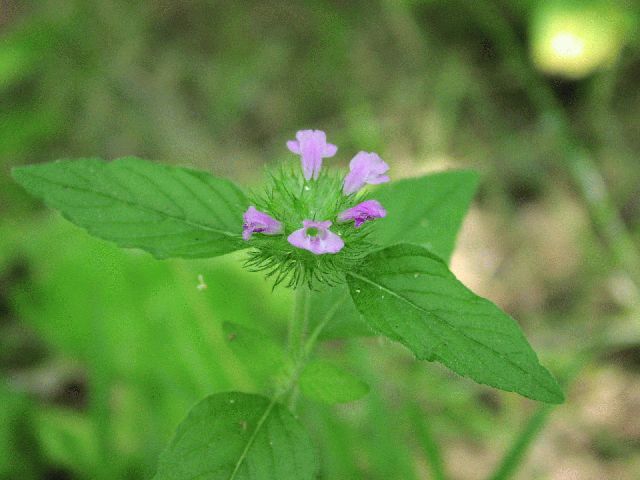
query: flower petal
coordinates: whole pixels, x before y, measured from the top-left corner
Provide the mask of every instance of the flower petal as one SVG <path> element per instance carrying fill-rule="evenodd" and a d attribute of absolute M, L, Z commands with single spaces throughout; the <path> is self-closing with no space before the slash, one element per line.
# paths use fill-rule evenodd
<path fill-rule="evenodd" d="M 338 253 L 344 246 L 344 241 L 340 236 L 330 231 L 329 228 L 332 224 L 332 221 L 323 221 L 303 220 L 303 228 L 295 231 L 289 235 L 287 239 L 290 244 L 296 247 L 307 250 L 317 255 L 332 253 Z M 317 234 L 313 236 L 309 235 L 307 231 L 310 227 L 317 229 Z"/>
<path fill-rule="evenodd" d="M 282 233 L 283 228 L 281 222 L 280 222 L 269 215 L 256 209 L 255 206 L 250 206 L 244 214 L 243 217 L 243 231 L 242 235 L 244 240 L 246 241 L 250 239 L 254 233 L 260 233 L 268 235 L 276 235 Z"/>
<path fill-rule="evenodd" d="M 379 184 L 386 183 L 390 181 L 390 177 L 386 175 L 381 175 L 371 178 L 369 178 L 367 182 L 369 184 Z"/>
<path fill-rule="evenodd" d="M 310 250 L 311 248 L 310 237 L 306 233 L 306 227 L 301 229 L 297 230 L 290 234 L 287 239 L 290 244 L 296 247 L 303 249 Z"/>
<path fill-rule="evenodd" d="M 294 140 L 291 140 L 286 142 L 287 147 L 292 153 L 296 154 L 300 154 L 300 146 L 298 141 Z"/>
<path fill-rule="evenodd" d="M 319 240 L 311 251 L 316 254 L 320 254 L 329 253 L 334 254 L 339 252 L 344 246 L 344 242 L 342 238 L 338 235 L 328 230 L 325 238 Z"/>
<path fill-rule="evenodd" d="M 336 145 L 330 144 L 326 144 L 323 153 L 323 157 L 328 158 L 333 157 L 337 152 L 338 148 Z"/>
<path fill-rule="evenodd" d="M 333 156 L 337 151 L 337 146 L 326 143 L 326 136 L 325 132 L 318 130 L 301 130 L 296 133 L 296 140 L 287 141 L 287 146 L 290 151 L 296 154 L 300 155 L 303 172 L 305 179 L 309 180 L 318 178 L 322 163 L 323 158 L 328 158 Z"/>
<path fill-rule="evenodd" d="M 338 220 L 341 222 L 346 222 L 353 220 L 356 228 L 358 228 L 367 221 L 385 217 L 387 213 L 383 206 L 376 200 L 367 200 L 345 211 L 341 212 L 338 216 Z"/>
<path fill-rule="evenodd" d="M 348 195 L 352 194 L 360 190 L 366 184 L 377 184 L 384 183 L 389 181 L 389 177 L 383 174 L 389 170 L 389 167 L 376 153 L 360 151 L 353 158 L 350 163 L 350 173 L 345 177 L 343 189 L 343 194 Z"/>
<path fill-rule="evenodd" d="M 303 223 L 303 227 L 306 228 L 316 228 L 319 230 L 326 230 L 332 225 L 332 221 L 322 221 L 304 220 Z"/>

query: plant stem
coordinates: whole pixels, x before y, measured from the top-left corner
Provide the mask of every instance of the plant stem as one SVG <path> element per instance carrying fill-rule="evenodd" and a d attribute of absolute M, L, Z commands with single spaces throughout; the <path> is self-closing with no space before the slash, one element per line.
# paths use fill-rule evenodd
<path fill-rule="evenodd" d="M 235 479 L 237 474 L 262 426 L 277 403 L 282 399 L 289 395 L 288 405 L 290 410 L 294 411 L 297 398 L 297 392 L 296 388 L 298 380 L 304 369 L 312 352 L 319 335 L 335 312 L 331 311 L 316 328 L 308 341 L 304 343 L 309 318 L 310 296 L 310 289 L 305 286 L 300 286 L 295 291 L 294 304 L 288 327 L 288 341 L 290 352 L 295 364 L 291 375 L 281 388 L 276 391 L 260 419 L 254 431 L 237 462 L 229 480 Z"/>
<path fill-rule="evenodd" d="M 296 363 L 292 374 L 285 387 L 276 396 L 276 400 L 290 393 L 289 402 L 289 409 L 294 410 L 298 392 L 295 388 L 300 375 L 306 366 L 320 336 L 323 330 L 331 320 L 336 312 L 347 298 L 348 293 L 343 296 L 331 306 L 322 319 L 316 326 L 305 342 L 306 331 L 308 327 L 310 302 L 310 290 L 305 287 L 301 287 L 296 290 L 294 307 L 289 326 L 289 345 L 292 357 Z"/>
<path fill-rule="evenodd" d="M 324 329 L 334 316 L 338 310 L 348 298 L 348 292 L 346 292 L 329 308 L 322 319 L 311 333 L 304 347 L 304 353 L 307 358 L 311 354 L 320 335 Z"/>
<path fill-rule="evenodd" d="M 310 301 L 310 289 L 303 285 L 296 288 L 293 310 L 289 325 L 288 334 L 288 340 L 289 348 L 292 358 L 296 360 L 302 355 L 303 344 L 308 324 Z"/>
<path fill-rule="evenodd" d="M 299 377 L 307 363 L 308 357 L 304 343 L 308 327 L 310 302 L 310 289 L 304 285 L 300 285 L 295 291 L 293 311 L 290 320 L 288 332 L 288 341 L 290 354 L 296 365 L 292 375 L 282 395 L 289 393 L 288 407 L 294 412 L 298 396 L 298 392 L 296 386 Z"/>

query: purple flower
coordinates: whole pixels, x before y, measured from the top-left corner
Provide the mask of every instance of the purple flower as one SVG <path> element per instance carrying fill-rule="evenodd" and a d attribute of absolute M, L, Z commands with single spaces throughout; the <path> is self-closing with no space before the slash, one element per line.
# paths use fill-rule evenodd
<path fill-rule="evenodd" d="M 378 184 L 388 182 L 390 178 L 385 174 L 390 168 L 377 154 L 361 151 L 350 161 L 350 172 L 345 178 L 343 191 L 345 195 L 349 195 L 358 191 L 366 184 Z"/>
<path fill-rule="evenodd" d="M 296 247 L 308 250 L 317 255 L 328 253 L 338 253 L 344 246 L 344 242 L 341 237 L 329 230 L 333 222 L 327 221 L 318 222 L 310 220 L 303 220 L 303 228 L 293 232 L 288 238 L 289 243 Z"/>
<path fill-rule="evenodd" d="M 364 222 L 378 218 L 383 218 L 386 216 L 387 212 L 379 202 L 375 200 L 367 200 L 343 212 L 338 215 L 338 220 L 341 222 L 347 222 L 354 219 L 355 228 L 359 228 Z"/>
<path fill-rule="evenodd" d="M 243 216 L 243 231 L 242 235 L 244 240 L 248 241 L 254 233 L 262 233 L 268 235 L 276 235 L 282 233 L 282 224 L 267 214 L 258 210 L 254 206 L 250 206 Z"/>
<path fill-rule="evenodd" d="M 335 155 L 337 151 L 337 146 L 326 143 L 326 136 L 325 132 L 318 130 L 301 130 L 296 133 L 296 140 L 287 141 L 287 146 L 290 151 L 301 156 L 302 165 L 304 176 L 306 180 L 317 179 L 322 165 L 323 158 L 329 158 Z"/>

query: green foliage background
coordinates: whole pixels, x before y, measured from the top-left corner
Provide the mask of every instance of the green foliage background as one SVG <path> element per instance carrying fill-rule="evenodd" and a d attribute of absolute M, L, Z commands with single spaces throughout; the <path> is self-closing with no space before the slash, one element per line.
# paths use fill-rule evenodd
<path fill-rule="evenodd" d="M 263 166 L 287 157 L 284 144 L 299 128 L 323 128 L 338 147 L 342 167 L 358 149 L 375 150 L 392 166 L 394 179 L 446 168 L 474 168 L 481 173 L 480 190 L 453 259 L 453 270 L 478 293 L 490 298 L 519 320 L 542 361 L 567 384 L 568 403 L 555 409 L 463 380 L 439 366 L 415 361 L 406 349 L 376 338 L 325 342 L 322 354 L 366 381 L 371 391 L 362 400 L 341 406 L 300 403 L 300 415 L 321 452 L 321 479 L 444 479 L 432 439 L 439 439 L 450 478 L 470 479 L 490 475 L 521 430 L 524 462 L 512 478 L 637 478 L 640 471 L 640 430 L 635 413 L 640 399 L 639 261 L 640 225 L 640 117 L 638 12 L 632 4 L 608 2 L 610 10 L 621 9 L 628 24 L 620 28 L 620 52 L 615 61 L 578 80 L 542 75 L 528 58 L 532 18 L 542 21 L 534 1 L 242 1 L 4 0 L 0 6 L 0 479 L 139 479 L 153 476 L 158 454 L 188 410 L 207 394 L 228 390 L 261 392 L 264 386 L 225 342 L 224 322 L 250 326 L 282 340 L 291 304 L 290 291 L 272 289 L 261 276 L 242 272 L 237 257 L 200 261 L 162 261 L 91 238 L 24 193 L 7 175 L 12 166 L 64 158 L 139 156 L 165 163 L 198 167 L 251 187 L 262 181 Z M 493 478 L 507 478 L 518 448 Z M 201 273 L 209 288 L 196 289 Z"/>

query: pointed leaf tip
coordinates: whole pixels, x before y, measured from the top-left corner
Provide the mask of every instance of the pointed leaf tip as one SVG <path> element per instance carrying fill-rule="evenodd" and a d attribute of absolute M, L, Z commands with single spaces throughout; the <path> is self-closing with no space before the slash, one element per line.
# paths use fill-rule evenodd
<path fill-rule="evenodd" d="M 160 258 L 174 257 L 197 258 L 218 256 L 247 247 L 240 239 L 243 213 L 248 205 L 248 201 L 240 189 L 229 181 L 195 170 L 158 164 L 133 157 L 127 157 L 108 162 L 95 158 L 68 160 L 13 168 L 12 177 L 30 193 L 41 198 L 51 207 L 60 210 L 67 219 L 96 236 L 114 242 L 122 247 L 141 248 Z"/>
<path fill-rule="evenodd" d="M 349 288 L 356 307 L 374 330 L 404 344 L 420 359 L 439 361 L 459 374 L 499 389 L 516 392 L 532 399 L 550 403 L 563 403 L 564 396 L 556 380 L 540 363 L 515 321 L 489 301 L 474 294 L 455 278 L 442 260 L 424 248 L 415 245 L 401 244 L 383 249 L 370 255 L 360 269 L 347 274 Z"/>

